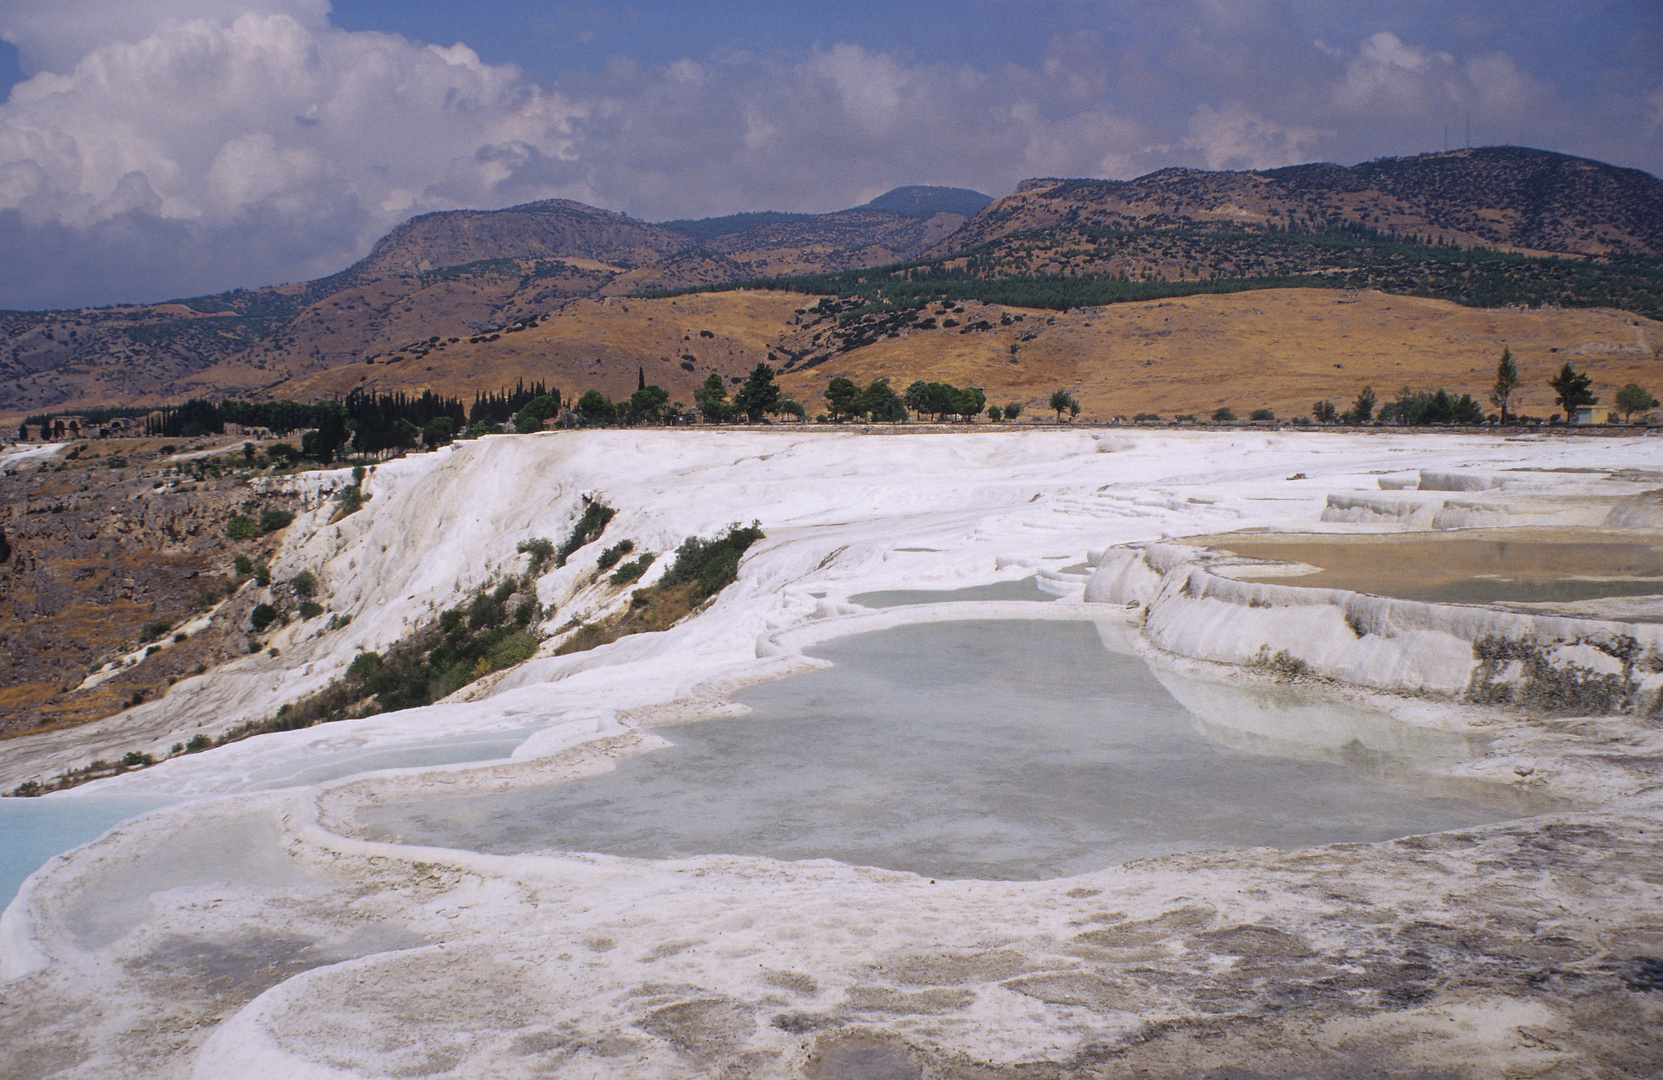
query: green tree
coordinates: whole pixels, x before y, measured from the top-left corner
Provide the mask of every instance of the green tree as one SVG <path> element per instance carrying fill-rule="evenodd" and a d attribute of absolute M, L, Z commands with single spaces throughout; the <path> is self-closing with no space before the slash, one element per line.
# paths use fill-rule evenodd
<path fill-rule="evenodd" d="M 799 421 L 804 421 L 807 415 L 805 407 L 796 400 L 787 398 L 780 401 L 779 410 L 782 414 L 789 415 Z"/>
<path fill-rule="evenodd" d="M 986 403 L 986 397 L 982 390 L 971 386 L 954 391 L 952 411 L 959 416 L 967 423 L 973 422 L 974 418 L 982 412 Z"/>
<path fill-rule="evenodd" d="M 1650 392 L 1636 383 L 1631 382 L 1617 390 L 1615 397 L 1615 402 L 1618 409 L 1624 416 L 1625 422 L 1629 421 L 1633 414 L 1638 412 L 1642 413 L 1659 406 L 1659 401 Z"/>
<path fill-rule="evenodd" d="M 1002 422 L 1004 418 L 1004 411 L 999 405 L 995 404 L 987 406 L 987 414 L 990 420 L 995 423 Z"/>
<path fill-rule="evenodd" d="M 1355 400 L 1351 411 L 1356 423 L 1363 424 L 1369 423 L 1372 419 L 1377 402 L 1377 398 L 1371 386 L 1365 386 L 1358 394 Z"/>
<path fill-rule="evenodd" d="M 1572 419 L 1578 406 L 1598 404 L 1598 397 L 1590 393 L 1591 377 L 1585 373 L 1576 372 L 1568 362 L 1563 365 L 1559 374 L 1548 381 L 1548 385 L 1555 391 L 1555 400 L 1563 408 L 1566 419 Z"/>
<path fill-rule="evenodd" d="M 874 380 L 861 392 L 856 401 L 856 407 L 859 413 L 867 415 L 875 422 L 904 422 L 907 418 L 907 407 L 890 385 L 887 378 L 879 378 Z"/>
<path fill-rule="evenodd" d="M 422 443 L 432 449 L 451 443 L 456 438 L 457 421 L 453 417 L 447 415 L 431 418 L 422 428 Z"/>
<path fill-rule="evenodd" d="M 348 432 L 344 408 L 339 401 L 324 401 L 316 406 L 317 427 L 302 434 L 302 454 L 322 464 L 330 464 L 348 440 Z"/>
<path fill-rule="evenodd" d="M 1236 414 L 1227 405 L 1218 409 L 1211 415 L 1211 419 L 1215 422 L 1224 423 L 1234 422 L 1237 418 Z"/>
<path fill-rule="evenodd" d="M 393 449 L 403 450 L 412 448 L 417 445 L 421 435 L 420 429 L 411 421 L 405 418 L 399 418 L 391 427 L 391 441 Z"/>
<path fill-rule="evenodd" d="M 667 391 L 653 383 L 637 389 L 630 397 L 630 412 L 633 419 L 641 423 L 662 423 L 664 410 L 669 398 Z"/>
<path fill-rule="evenodd" d="M 253 518 L 243 515 L 236 515 L 231 518 L 226 529 L 226 534 L 231 540 L 238 541 L 251 539 L 259 534 L 259 527 Z"/>
<path fill-rule="evenodd" d="M 1312 410 L 1312 416 L 1318 423 L 1333 423 L 1337 418 L 1337 408 L 1330 400 L 1321 400 L 1314 403 Z"/>
<path fill-rule="evenodd" d="M 1500 424 L 1507 424 L 1507 411 L 1511 396 L 1520 381 L 1516 364 L 1511 356 L 1509 347 L 1505 347 L 1497 367 L 1496 382 L 1488 399 L 1500 409 Z"/>
<path fill-rule="evenodd" d="M 1057 422 L 1061 423 L 1061 416 L 1064 411 L 1070 411 L 1072 415 L 1077 415 L 1079 410 L 1077 401 L 1072 394 L 1063 389 L 1059 389 L 1050 396 L 1049 405 L 1056 414 Z"/>
<path fill-rule="evenodd" d="M 1020 416 L 1024 409 L 1023 403 L 1013 401 L 1006 404 L 1004 408 L 1004 415 L 1007 420 L 1016 420 Z"/>
<path fill-rule="evenodd" d="M 905 407 L 914 411 L 920 421 L 929 404 L 929 383 L 923 380 L 918 380 L 908 386 L 902 398 Z"/>
<path fill-rule="evenodd" d="M 551 395 L 541 395 L 528 401 L 514 417 L 515 430 L 522 433 L 541 430 L 544 420 L 558 412 L 558 401 Z"/>
<path fill-rule="evenodd" d="M 861 394 L 860 387 L 852 380 L 842 375 L 830 380 L 823 396 L 827 403 L 829 414 L 835 422 L 856 416 L 856 403 Z"/>
<path fill-rule="evenodd" d="M 612 423 L 616 417 L 616 406 L 605 394 L 594 388 L 585 391 L 578 400 L 575 411 L 586 426 L 603 426 Z"/>
<path fill-rule="evenodd" d="M 759 362 L 734 397 L 734 406 L 746 415 L 751 422 L 759 422 L 765 414 L 777 413 L 781 395 L 779 387 L 774 381 L 774 369 L 765 362 Z"/>
<path fill-rule="evenodd" d="M 303 570 L 290 579 L 290 584 L 296 596 L 307 599 L 312 598 L 317 592 L 319 585 L 318 578 L 309 570 Z"/>
<path fill-rule="evenodd" d="M 725 381 L 721 375 L 712 371 L 694 392 L 695 403 L 706 423 L 721 423 L 730 419 L 733 411 L 731 405 L 728 401 Z"/>

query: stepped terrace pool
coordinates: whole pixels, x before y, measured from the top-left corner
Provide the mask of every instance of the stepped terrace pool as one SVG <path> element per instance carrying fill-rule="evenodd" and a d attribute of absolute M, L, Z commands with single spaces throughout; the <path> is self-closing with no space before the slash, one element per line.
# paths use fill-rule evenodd
<path fill-rule="evenodd" d="M 1252 574 L 1250 567 L 1231 570 L 1230 576 L 1246 580 L 1262 578 L 1305 587 L 1342 589 L 1401 599 L 1440 603 L 1489 604 L 1564 603 L 1611 597 L 1663 595 L 1663 545 L 1654 534 L 1617 530 L 1522 528 L 1361 535 L 1231 534 L 1196 538 L 1185 542 L 1249 558 L 1308 564 L 1317 571 L 1293 577 Z"/>
<path fill-rule="evenodd" d="M 736 696 L 754 713 L 663 728 L 672 746 L 625 758 L 609 773 L 535 788 L 358 805 L 354 829 L 371 839 L 500 853 L 584 851 L 653 859 L 721 853 L 791 860 L 820 859 L 909 871 L 934 878 L 1033 879 L 1073 875 L 1138 857 L 1194 849 L 1371 841 L 1498 821 L 1533 811 L 1511 791 L 1436 781 L 1426 771 L 1481 751 L 1480 744 L 1458 733 L 1406 727 L 1376 713 L 1300 697 L 1293 689 L 1194 685 L 1104 644 L 1115 636 L 1084 620 L 982 620 L 913 624 L 842 638 L 814 650 L 834 666 L 747 689 Z M 1194 715 L 1173 692 L 1212 715 Z"/>

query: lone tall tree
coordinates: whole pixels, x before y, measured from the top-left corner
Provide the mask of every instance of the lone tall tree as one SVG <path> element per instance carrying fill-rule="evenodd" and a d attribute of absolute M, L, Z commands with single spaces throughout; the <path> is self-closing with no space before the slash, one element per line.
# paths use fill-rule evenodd
<path fill-rule="evenodd" d="M 765 362 L 759 362 L 734 397 L 733 405 L 745 414 L 752 423 L 759 422 L 766 413 L 777 413 L 781 395 L 779 387 L 774 381 L 774 369 Z"/>
<path fill-rule="evenodd" d="M 721 375 L 711 371 L 699 387 L 694 390 L 694 400 L 706 423 L 722 423 L 731 417 L 732 408 L 727 399 L 726 385 Z"/>
<path fill-rule="evenodd" d="M 1576 409 L 1580 406 L 1597 404 L 1599 398 L 1590 392 L 1591 377 L 1585 373 L 1578 372 L 1567 362 L 1556 377 L 1548 381 L 1548 385 L 1556 392 L 1556 402 L 1562 406 L 1567 421 L 1573 419 Z"/>
<path fill-rule="evenodd" d="M 1511 356 L 1510 349 L 1504 346 L 1504 350 L 1498 365 L 1495 385 L 1488 400 L 1500 409 L 1500 424 L 1507 424 L 1507 408 L 1513 391 L 1519 383 L 1519 375 L 1516 365 Z"/>
<path fill-rule="evenodd" d="M 1371 421 L 1377 401 L 1377 397 L 1371 386 L 1365 386 L 1359 393 L 1354 401 L 1352 411 L 1357 423 L 1363 424 Z"/>
<path fill-rule="evenodd" d="M 1071 393 L 1063 389 L 1059 389 L 1052 394 L 1049 400 L 1049 406 L 1056 412 L 1058 422 L 1060 422 L 1063 411 L 1069 411 L 1072 416 L 1077 416 L 1080 410 L 1077 402 Z"/>

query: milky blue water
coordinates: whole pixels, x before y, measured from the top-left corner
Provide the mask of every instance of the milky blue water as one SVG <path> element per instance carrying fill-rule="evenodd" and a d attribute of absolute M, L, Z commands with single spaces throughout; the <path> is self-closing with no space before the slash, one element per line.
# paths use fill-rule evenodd
<path fill-rule="evenodd" d="M 659 730 L 674 746 L 621 760 L 614 772 L 546 787 L 365 806 L 356 821 L 372 838 L 491 852 L 591 851 L 651 859 L 725 853 L 793 860 L 826 858 L 941 877 L 1029 879 L 1071 875 L 1143 856 L 1200 848 L 1295 847 L 1343 841 L 1373 841 L 1518 817 L 1516 804 L 1419 780 L 1397 749 L 1417 741 L 1395 737 L 1389 717 L 1357 728 L 1375 747 L 1352 741 L 1341 752 L 1278 756 L 1210 737 L 1136 656 L 1108 652 L 1091 623 L 1054 621 L 974 621 L 912 625 L 840 639 L 815 650 L 835 667 L 749 688 L 737 697 L 756 711 L 747 718 L 710 720 Z"/>
<path fill-rule="evenodd" d="M 879 590 L 854 594 L 848 597 L 851 602 L 874 608 L 968 601 L 1050 601 L 1058 598 L 1040 589 L 1034 576 L 1023 579 L 948 590 L 935 589 Z"/>
<path fill-rule="evenodd" d="M 11 902 L 24 880 L 52 857 L 94 839 L 122 821 L 177 800 L 162 797 L 83 797 L 0 798 L 0 911 Z"/>
<path fill-rule="evenodd" d="M 181 799 L 169 796 L 101 796 L 76 794 L 68 796 L 0 799 L 0 911 L 8 905 L 25 879 L 54 856 L 97 838 L 116 824 Z M 251 791 L 306 786 L 374 771 L 506 759 L 530 731 L 450 736 L 422 744 L 374 748 L 344 748 L 320 751 L 299 761 L 285 758 L 252 769 L 232 791 Z"/>

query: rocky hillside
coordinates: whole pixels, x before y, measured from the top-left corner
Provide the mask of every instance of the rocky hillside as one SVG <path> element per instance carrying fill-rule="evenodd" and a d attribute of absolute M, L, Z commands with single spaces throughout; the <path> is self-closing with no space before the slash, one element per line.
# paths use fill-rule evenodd
<path fill-rule="evenodd" d="M 1195 291 L 1198 281 L 1234 289 L 1323 285 L 1441 298 L 1476 307 L 1560 305 L 1621 308 L 1656 319 L 1663 310 L 1663 180 L 1640 172 L 1544 151 L 1491 147 L 1342 166 L 1316 163 L 1257 173 L 1167 169 L 1130 181 L 1039 179 L 996 201 L 962 188 L 901 187 L 854 209 L 813 215 L 767 211 L 656 224 L 567 201 L 552 200 L 496 211 L 459 211 L 422 215 L 393 230 L 353 267 L 321 280 L 159 304 L 77 311 L 0 313 L 0 418 L 102 404 L 148 403 L 197 396 L 297 396 L 317 386 L 375 381 L 363 364 L 399 363 L 397 385 L 416 389 L 434 367 L 422 357 L 451 344 L 489 342 L 578 300 L 810 275 L 861 277 L 873 267 L 907 265 L 884 280 L 932 290 L 939 280 L 1015 281 L 1015 286 L 970 297 L 1017 306 L 1079 307 L 1157 295 L 1114 283 Z M 477 368 L 465 374 L 476 389 L 495 389 L 506 381 L 482 348 Z M 667 340 L 652 352 L 678 368 L 686 351 Z M 861 281 L 827 281 L 824 292 L 849 295 Z M 1541 255 L 1584 257 L 1559 264 Z"/>
<path fill-rule="evenodd" d="M 860 269 L 915 258 L 962 226 L 970 210 L 991 200 L 963 189 L 903 188 L 854 210 L 818 215 L 752 214 L 658 225 L 561 199 L 493 211 L 455 211 L 421 215 L 392 230 L 364 259 L 338 274 L 314 282 L 232 292 L 171 303 L 56 312 L 0 312 L 0 416 L 16 417 L 42 409 L 242 394 L 282 393 L 287 381 L 331 367 L 392 353 L 414 342 L 484 335 L 560 307 L 574 298 L 705 285 L 757 277 Z"/>
<path fill-rule="evenodd" d="M 162 694 L 173 683 L 248 653 L 247 618 L 255 603 L 254 569 L 270 561 L 281 531 L 234 540 L 227 533 L 233 516 L 294 509 L 299 500 L 280 492 L 261 493 L 249 480 L 261 471 L 233 439 L 174 446 L 155 440 L 114 440 L 54 448 L 44 456 L 10 455 L 0 468 L 0 738 L 101 717 Z M 248 568 L 238 573 L 239 555 Z"/>
<path fill-rule="evenodd" d="M 1260 172 L 1215 172 L 1170 168 L 1130 181 L 1043 179 L 1025 181 L 1015 194 L 996 201 L 931 254 L 952 255 L 1005 236 L 1063 226 L 1122 229 L 1192 225 L 1240 225 L 1327 229 L 1354 226 L 1459 245 L 1579 255 L 1663 256 L 1663 180 L 1640 171 L 1528 148 L 1491 147 L 1399 158 L 1382 158 L 1349 168 L 1331 164 L 1310 164 Z"/>

